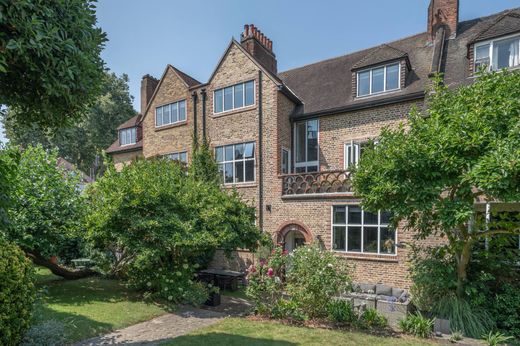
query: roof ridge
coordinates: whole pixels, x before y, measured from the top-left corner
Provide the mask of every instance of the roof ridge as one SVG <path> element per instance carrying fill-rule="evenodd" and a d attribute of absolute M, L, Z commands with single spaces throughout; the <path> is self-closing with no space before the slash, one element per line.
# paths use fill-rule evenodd
<path fill-rule="evenodd" d="M 172 65 L 170 64 L 169 64 L 178 74 L 180 78 L 182 78 L 190 87 L 196 85 L 203 84 L 200 82 L 196 79 Z"/>
<path fill-rule="evenodd" d="M 278 75 L 304 68 L 314 65 L 342 58 L 351 55 L 364 52 L 368 52 L 383 45 L 388 45 L 392 44 L 413 38 L 419 36 L 427 34 L 425 30 L 424 32 L 418 33 L 412 35 L 406 36 L 402 38 L 388 42 L 382 43 L 375 46 L 364 48 L 360 50 L 349 52 L 350 53 L 340 55 L 322 60 L 317 61 L 304 65 L 287 70 L 278 73 Z M 388 47 L 398 50 L 397 48 L 390 46 Z"/>
<path fill-rule="evenodd" d="M 520 8 L 515 8 L 517 9 L 509 9 L 495 15 L 498 17 L 494 19 L 486 28 L 482 30 L 472 38 L 472 42 L 477 40 L 488 32 L 496 25 L 501 21 L 508 16 L 511 16 L 520 19 L 520 15 L 514 12 L 514 10 L 519 9 L 520 9 Z"/>

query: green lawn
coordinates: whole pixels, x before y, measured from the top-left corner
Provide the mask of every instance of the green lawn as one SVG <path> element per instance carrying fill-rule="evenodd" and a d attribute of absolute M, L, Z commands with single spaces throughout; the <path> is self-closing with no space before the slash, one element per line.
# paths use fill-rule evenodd
<path fill-rule="evenodd" d="M 166 345 L 175 346 L 191 345 L 234 346 L 244 345 L 253 346 L 265 345 L 274 346 L 311 345 L 368 345 L 397 346 L 432 346 L 436 343 L 408 337 L 380 337 L 362 333 L 335 331 L 323 329 L 315 329 L 289 326 L 274 322 L 261 322 L 235 318 L 228 318 L 212 326 L 197 330 L 187 335 L 178 337 Z"/>
<path fill-rule="evenodd" d="M 165 313 L 164 309 L 157 305 L 141 301 L 138 294 L 128 289 L 118 281 L 102 279 L 97 277 L 83 279 L 72 281 L 67 281 L 55 276 L 46 269 L 37 268 L 37 281 L 39 287 L 44 287 L 45 297 L 43 304 L 36 307 L 35 320 L 48 320 L 52 319 L 65 322 L 70 333 L 69 337 L 70 341 L 76 341 L 104 333 L 150 319 Z"/>

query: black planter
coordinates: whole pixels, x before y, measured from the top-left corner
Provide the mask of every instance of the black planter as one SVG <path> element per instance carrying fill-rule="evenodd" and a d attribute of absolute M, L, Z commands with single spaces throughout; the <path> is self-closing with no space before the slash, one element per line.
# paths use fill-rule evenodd
<path fill-rule="evenodd" d="M 217 306 L 221 304 L 221 297 L 220 293 L 210 293 L 208 300 L 204 303 L 205 305 L 210 306 Z"/>

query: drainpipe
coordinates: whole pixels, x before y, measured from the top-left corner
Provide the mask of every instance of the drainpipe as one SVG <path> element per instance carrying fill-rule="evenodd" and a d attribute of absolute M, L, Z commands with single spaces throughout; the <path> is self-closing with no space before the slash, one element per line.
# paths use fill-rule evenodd
<path fill-rule="evenodd" d="M 258 149 L 259 157 L 258 161 L 259 173 L 259 227 L 263 232 L 263 207 L 264 203 L 263 198 L 263 123 L 262 90 L 262 79 L 263 75 L 261 70 L 259 70 L 258 81 Z"/>
<path fill-rule="evenodd" d="M 204 143 L 206 140 L 206 99 L 207 93 L 206 95 L 206 90 L 205 88 L 201 90 L 202 102 L 202 136 Z"/>
<path fill-rule="evenodd" d="M 193 134 L 194 142 L 197 143 L 198 143 L 197 123 L 197 102 L 198 100 L 197 93 L 195 90 L 192 94 L 193 106 L 193 127 L 194 125 Z"/>

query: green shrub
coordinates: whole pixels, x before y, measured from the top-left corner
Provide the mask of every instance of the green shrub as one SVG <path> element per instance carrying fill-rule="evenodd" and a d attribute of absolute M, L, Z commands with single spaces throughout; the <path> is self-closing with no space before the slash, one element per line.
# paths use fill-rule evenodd
<path fill-rule="evenodd" d="M 449 340 L 451 343 L 455 343 L 463 339 L 463 335 L 462 332 L 458 331 L 453 331 L 455 332 L 452 332 L 449 338 Z"/>
<path fill-rule="evenodd" d="M 359 319 L 359 326 L 363 328 L 370 328 L 368 329 L 377 328 L 384 328 L 388 326 L 388 322 L 386 318 L 380 313 L 376 309 L 368 308 L 362 312 Z"/>
<path fill-rule="evenodd" d="M 498 329 L 503 331 L 520 339 L 520 287 L 510 283 L 506 283 L 500 286 L 500 291 L 495 294 L 494 299 L 491 300 L 491 306 L 490 308 L 493 319 L 496 323 Z"/>
<path fill-rule="evenodd" d="M 433 332 L 434 318 L 430 319 L 423 317 L 420 313 L 416 312 L 418 313 L 408 315 L 403 319 L 399 321 L 399 326 L 405 333 L 413 335 L 417 337 L 425 338 L 429 338 Z"/>
<path fill-rule="evenodd" d="M 513 339 L 513 337 L 511 336 L 507 336 L 499 332 L 492 333 L 494 332 L 490 331 L 489 333 L 485 334 L 482 335 L 482 339 L 490 346 L 496 346 L 505 344 L 508 341 Z"/>
<path fill-rule="evenodd" d="M 455 330 L 459 330 L 465 335 L 470 337 L 477 338 L 487 331 L 493 328 L 494 324 L 487 311 L 471 306 L 466 300 L 457 298 L 456 296 L 448 296 L 442 298 L 434 305 L 433 310 L 434 315 L 441 318 L 450 320 L 450 327 Z"/>
<path fill-rule="evenodd" d="M 327 309 L 328 313 L 328 317 L 331 321 L 335 322 L 344 323 L 353 323 L 357 321 L 358 317 L 353 307 L 352 303 L 346 300 L 340 299 L 333 299 L 328 305 Z"/>
<path fill-rule="evenodd" d="M 271 317 L 279 319 L 290 319 L 299 321 L 303 321 L 309 319 L 301 310 L 296 302 L 290 299 L 278 299 L 271 312 Z"/>
<path fill-rule="evenodd" d="M 19 248 L 19 247 L 4 240 L 0 237 L 0 339 L 0 345 L 14 345 L 18 344 L 29 326 L 31 318 L 33 303 L 35 298 L 34 275 L 32 265 Z"/>
<path fill-rule="evenodd" d="M 31 326 L 27 333 L 25 335 L 22 342 L 22 346 L 60 346 L 69 344 L 68 335 L 68 331 L 65 324 L 62 322 L 54 320 L 48 320 Z"/>
<path fill-rule="evenodd" d="M 350 270 L 343 259 L 339 258 L 329 251 L 323 251 L 317 245 L 309 246 L 299 247 L 290 254 L 287 266 L 287 284 L 286 289 L 287 293 L 310 318 L 327 317 L 327 307 L 332 298 L 340 294 L 345 292 L 351 288 Z"/>

